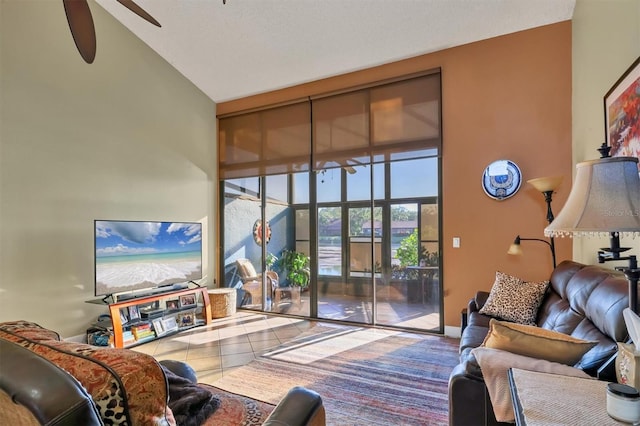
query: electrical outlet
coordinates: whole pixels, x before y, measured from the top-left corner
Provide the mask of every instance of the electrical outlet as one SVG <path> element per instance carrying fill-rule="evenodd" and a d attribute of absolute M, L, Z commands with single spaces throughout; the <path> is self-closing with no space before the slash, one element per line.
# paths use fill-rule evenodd
<path fill-rule="evenodd" d="M 460 245 L 461 241 L 460 237 L 453 237 L 453 248 L 460 248 Z"/>

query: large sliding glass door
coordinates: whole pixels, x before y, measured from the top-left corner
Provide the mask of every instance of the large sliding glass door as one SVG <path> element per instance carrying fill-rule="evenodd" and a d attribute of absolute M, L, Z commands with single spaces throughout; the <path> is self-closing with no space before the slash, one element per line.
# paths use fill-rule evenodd
<path fill-rule="evenodd" d="M 372 192 L 380 196 L 371 202 L 359 194 L 372 193 L 366 185 L 346 185 L 347 191 L 339 197 L 344 201 L 338 206 L 322 206 L 319 202 L 318 213 L 318 265 L 319 299 L 318 318 L 337 319 L 351 322 L 392 326 L 435 331 L 439 331 L 441 310 L 438 201 L 438 158 L 426 158 L 418 161 L 402 161 L 397 163 L 377 164 L 373 166 L 374 173 L 383 177 L 374 180 L 381 186 Z M 412 177 L 423 180 L 424 185 L 406 185 Z M 369 167 L 361 166 L 355 169 L 363 176 L 370 174 Z M 353 174 L 344 173 L 348 183 Z"/>
<path fill-rule="evenodd" d="M 222 262 L 225 266 L 224 286 L 238 288 L 240 306 L 250 309 L 325 319 L 442 332 L 440 251 L 440 129 L 439 74 L 426 76 L 312 100 L 304 106 L 297 104 L 221 120 L 221 189 L 224 194 L 224 209 L 222 215 Z M 237 260 L 248 259 L 256 275 L 250 278 Z"/>
<path fill-rule="evenodd" d="M 434 157 L 414 160 L 404 160 L 390 163 L 388 167 L 389 175 L 387 192 L 389 205 L 388 233 L 390 248 L 388 254 L 391 271 L 385 292 L 381 292 L 378 301 L 378 324 L 436 331 L 441 329 L 442 306 L 441 302 L 439 216 L 438 202 L 439 198 L 439 159 Z"/>

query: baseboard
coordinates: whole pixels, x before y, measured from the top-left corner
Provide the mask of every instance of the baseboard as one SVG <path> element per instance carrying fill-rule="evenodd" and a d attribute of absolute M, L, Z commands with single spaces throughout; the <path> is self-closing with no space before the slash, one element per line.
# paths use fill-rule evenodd
<path fill-rule="evenodd" d="M 444 335 L 448 337 L 459 338 L 461 337 L 461 327 L 446 326 L 445 324 L 444 331 Z"/>
<path fill-rule="evenodd" d="M 86 334 L 83 334 L 79 335 L 73 336 L 66 338 L 65 338 L 62 340 L 76 343 L 87 343 L 87 341 Z"/>
<path fill-rule="evenodd" d="M 461 327 L 445 326 L 444 329 L 444 335 L 448 337 L 459 338 L 461 337 Z M 62 340 L 78 343 L 87 343 L 86 333 L 80 335 L 72 336 Z"/>

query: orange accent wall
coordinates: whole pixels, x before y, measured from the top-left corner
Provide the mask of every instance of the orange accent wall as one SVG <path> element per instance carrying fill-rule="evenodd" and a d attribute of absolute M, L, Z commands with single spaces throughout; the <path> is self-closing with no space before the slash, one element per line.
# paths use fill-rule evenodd
<path fill-rule="evenodd" d="M 544 243 L 523 241 L 524 256 L 510 256 L 505 253 L 516 235 L 526 238 L 544 238 L 543 230 L 547 223 L 544 197 L 525 181 L 543 176 L 564 175 L 564 180 L 554 195 L 553 210 L 558 213 L 569 193 L 572 179 L 571 90 L 572 75 L 571 60 L 571 21 L 559 23 L 465 45 L 385 65 L 272 92 L 218 104 L 216 109 L 219 115 L 311 96 L 440 67 L 442 72 L 443 124 L 443 193 L 442 197 L 444 316 L 446 326 L 460 326 L 460 312 L 478 289 L 490 290 L 497 269 L 530 280 L 548 279 L 552 268 L 550 252 Z M 486 165 L 497 159 L 510 159 L 519 165 L 525 182 L 517 194 L 503 201 L 496 201 L 486 196 L 481 185 L 481 178 Z M 556 239 L 557 260 L 572 259 L 571 239 Z M 452 248 L 452 237 L 461 237 L 461 248 Z"/>

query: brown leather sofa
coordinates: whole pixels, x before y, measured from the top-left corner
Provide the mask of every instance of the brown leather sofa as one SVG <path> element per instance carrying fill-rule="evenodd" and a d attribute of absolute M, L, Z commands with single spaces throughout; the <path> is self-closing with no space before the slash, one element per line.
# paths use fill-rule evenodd
<path fill-rule="evenodd" d="M 61 342 L 53 339 L 43 340 L 41 334 L 54 333 L 48 330 L 34 328 L 35 324 L 27 323 L 24 334 L 19 336 L 5 332 L 5 336 L 16 339 L 0 338 L 0 425 L 50 425 L 89 426 L 106 424 L 97 403 L 81 381 L 68 372 L 69 366 L 86 358 L 89 345 Z M 325 426 L 325 413 L 322 399 L 317 393 L 302 387 L 295 387 L 280 401 L 262 424 L 268 426 L 288 425 L 293 426 Z M 135 362 L 148 364 L 160 372 L 158 378 L 165 377 L 165 387 L 169 390 L 167 377 L 178 370 L 177 365 L 189 366 L 184 363 L 157 363 L 149 355 L 135 353 L 135 358 L 121 361 L 129 364 L 127 375 L 135 375 L 152 384 L 153 377 L 148 375 L 150 370 L 133 370 L 130 365 Z M 51 360 L 61 361 L 60 353 L 72 358 L 63 368 Z M 166 395 L 163 386 L 149 385 L 159 395 Z M 122 351 L 119 353 L 134 353 L 125 349 L 112 349 L 104 348 L 100 351 Z M 162 372 L 166 365 L 172 366 L 171 370 Z M 131 403 L 132 394 L 127 390 L 127 397 Z M 160 417 L 156 416 L 154 422 L 158 424 Z M 107 369 L 116 371 L 113 364 Z M 105 366 L 104 359 L 97 364 Z M 26 347 L 18 342 L 28 342 Z M 126 387 L 125 380 L 118 380 Z M 63 351 L 53 350 L 56 346 Z M 87 379 L 93 381 L 94 377 Z"/>
<path fill-rule="evenodd" d="M 622 273 L 599 266 L 585 265 L 571 261 L 564 261 L 555 268 L 550 278 L 550 285 L 537 315 L 537 326 L 564 333 L 577 338 L 599 342 L 596 346 L 585 354 L 575 366 L 595 377 L 605 380 L 615 381 L 614 361 L 618 342 L 626 341 L 628 336 L 622 313 L 623 309 L 628 307 L 628 282 Z M 460 344 L 460 362 L 451 373 L 449 381 L 449 423 L 456 426 L 508 424 L 497 422 L 481 370 L 472 354 L 471 350 L 481 345 L 489 329 L 491 317 L 478 313 L 488 298 L 489 292 L 479 291 L 467 307 L 467 324 L 462 333 Z"/>

